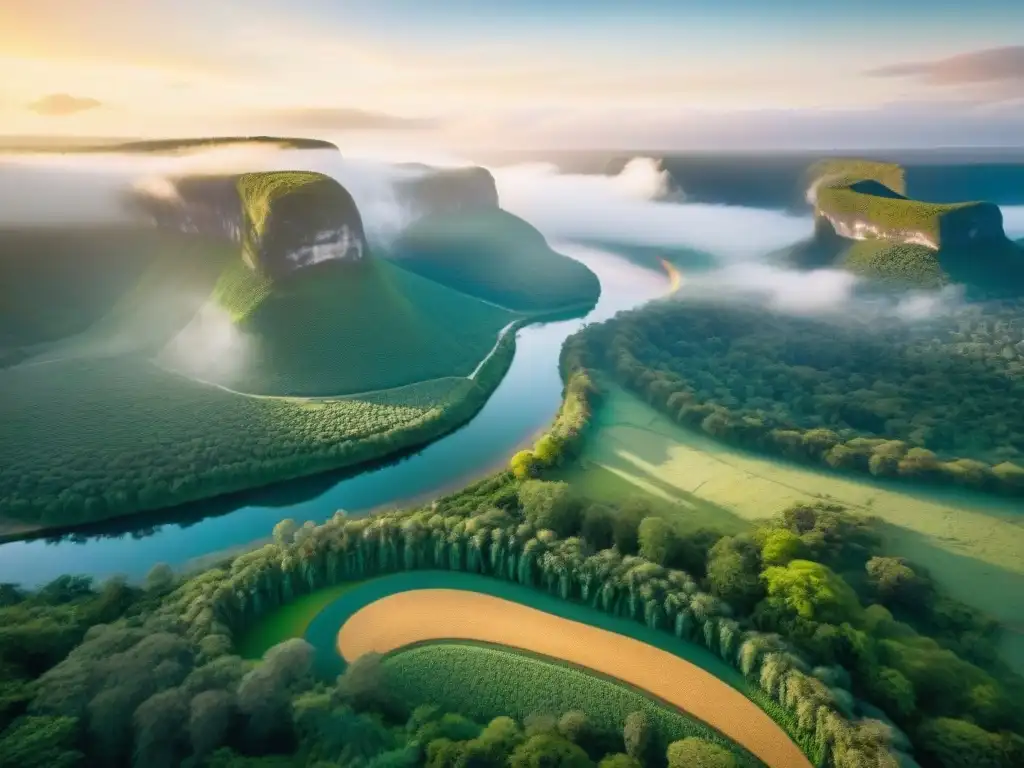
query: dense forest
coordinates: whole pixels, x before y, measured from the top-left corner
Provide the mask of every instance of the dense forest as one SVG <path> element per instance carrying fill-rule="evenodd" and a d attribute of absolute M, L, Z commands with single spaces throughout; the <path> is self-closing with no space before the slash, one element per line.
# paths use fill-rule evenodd
<path fill-rule="evenodd" d="M 503 377 L 514 357 L 515 333 L 507 333 L 474 379 L 451 379 L 379 393 L 364 398 L 311 402 L 241 396 L 174 376 L 140 361 L 127 361 L 115 370 L 87 360 L 61 363 L 61 376 L 35 377 L 32 369 L 10 369 L 0 381 L 0 420 L 11 429 L 12 439 L 0 440 L 0 521 L 16 534 L 27 528 L 60 528 L 94 522 L 376 460 L 437 438 L 474 415 Z M 32 406 L 43 399 L 49 404 L 44 410 Z"/>
<path fill-rule="evenodd" d="M 927 482 L 952 483 L 970 488 L 1013 495 L 1024 495 L 1024 413 L 1015 405 L 1024 401 L 1024 311 L 1019 303 L 972 305 L 952 316 L 917 324 L 845 316 L 839 320 L 810 319 L 775 313 L 759 308 L 688 301 L 668 301 L 623 314 L 605 324 L 586 328 L 573 343 L 587 352 L 590 361 L 678 421 L 729 443 L 840 469 Z"/>
<path fill-rule="evenodd" d="M 340 513 L 322 526 L 284 521 L 275 528 L 273 543 L 183 580 L 157 566 L 142 589 L 114 580 L 98 586 L 85 579 L 66 576 L 32 593 L 7 584 L 0 591 L 0 661 L 5 672 L 0 711 L 0 757 L 20 766 L 135 765 L 251 766 L 347 765 L 515 766 L 662 765 L 717 765 L 711 744 L 676 742 L 663 754 L 646 754 L 643 718 L 627 718 L 614 756 L 605 754 L 608 732 L 587 742 L 586 713 L 538 713 L 521 723 L 504 717 L 485 725 L 437 708 L 409 710 L 389 689 L 374 656 L 351 665 L 337 682 L 311 677 L 311 648 L 300 639 L 272 648 L 259 663 L 244 662 L 232 652 L 239 633 L 298 596 L 336 583 L 399 570 L 441 568 L 505 579 L 628 618 L 700 644 L 739 669 L 760 691 L 758 702 L 809 751 L 837 768 L 910 765 L 945 768 L 1018 766 L 1024 758 L 1020 701 L 1024 683 L 1000 665 L 994 653 L 996 626 L 942 594 L 919 567 L 881 554 L 873 521 L 824 504 L 793 506 L 745 535 L 727 536 L 706 530 L 683 534 L 639 502 L 616 508 L 581 502 L 563 483 L 515 479 L 507 472 L 426 506 L 353 520 Z"/>

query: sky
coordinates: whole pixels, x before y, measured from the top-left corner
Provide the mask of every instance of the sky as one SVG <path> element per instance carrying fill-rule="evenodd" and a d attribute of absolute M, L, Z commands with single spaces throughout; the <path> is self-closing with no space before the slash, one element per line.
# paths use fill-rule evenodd
<path fill-rule="evenodd" d="M 1018 0 L 549 0 L 43 0 L 0 0 L 0 66 L 7 75 L 0 83 L 0 134 L 137 136 L 266 133 L 334 137 L 436 147 L 533 149 L 763 149 L 961 146 L 1007 146 L 1024 144 L 1024 4 Z"/>

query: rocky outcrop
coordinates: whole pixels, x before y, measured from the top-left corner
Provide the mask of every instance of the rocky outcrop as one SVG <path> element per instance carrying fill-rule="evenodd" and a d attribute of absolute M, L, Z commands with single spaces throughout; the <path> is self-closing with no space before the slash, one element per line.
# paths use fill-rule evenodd
<path fill-rule="evenodd" d="M 418 218 L 430 215 L 494 209 L 500 207 L 495 179 L 487 169 L 481 167 L 435 168 L 418 164 L 404 164 L 402 168 L 421 172 L 398 182 L 397 187 L 401 202 Z"/>
<path fill-rule="evenodd" d="M 261 172 L 226 176 L 199 176 L 173 180 L 159 179 L 140 184 L 131 195 L 131 205 L 160 228 L 232 241 L 241 245 L 242 257 L 250 268 L 274 280 L 300 268 L 330 260 L 360 260 L 366 254 L 366 239 L 359 210 L 349 192 L 332 178 L 313 172 Z"/>
<path fill-rule="evenodd" d="M 238 188 L 245 213 L 246 227 L 243 231 L 243 252 L 256 268 L 273 278 L 280 277 L 300 268 L 327 261 L 359 261 L 367 254 L 367 244 L 361 215 L 350 193 L 335 180 L 322 174 L 307 172 L 278 172 L 270 173 L 246 174 L 239 179 Z"/>
<path fill-rule="evenodd" d="M 984 202 L 939 205 L 908 199 L 875 181 L 862 181 L 855 184 L 818 189 L 815 212 L 819 224 L 824 220 L 838 236 L 852 240 L 884 240 L 901 244 L 925 246 L 932 249 L 972 247 L 989 243 L 1004 243 L 1006 239 L 998 206 Z"/>
<path fill-rule="evenodd" d="M 236 186 L 237 176 L 198 176 L 179 179 L 153 179 L 140 182 L 131 194 L 129 202 L 133 209 L 148 217 L 158 228 L 222 239 L 240 243 L 243 224 L 243 210 Z"/>

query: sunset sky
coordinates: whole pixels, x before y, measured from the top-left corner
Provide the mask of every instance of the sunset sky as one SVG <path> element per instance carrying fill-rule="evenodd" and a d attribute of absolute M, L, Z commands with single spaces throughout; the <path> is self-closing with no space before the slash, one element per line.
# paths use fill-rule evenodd
<path fill-rule="evenodd" d="M 637 0 L 312 0 L 0 0 L 0 134 L 193 135 L 266 132 L 321 136 L 356 130 L 359 136 L 442 146 L 645 148 L 649 149 L 1003 145 L 1024 144 L 1024 2 L 1017 0 Z"/>

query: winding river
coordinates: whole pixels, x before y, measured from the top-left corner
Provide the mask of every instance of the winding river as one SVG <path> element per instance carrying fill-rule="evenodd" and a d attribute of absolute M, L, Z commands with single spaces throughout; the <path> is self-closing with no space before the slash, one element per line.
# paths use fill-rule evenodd
<path fill-rule="evenodd" d="M 517 332 L 517 348 L 511 369 L 480 412 L 463 427 L 403 459 L 358 473 L 336 474 L 294 481 L 252 492 L 113 523 L 108 528 L 51 541 L 40 539 L 0 545 L 0 582 L 17 582 L 29 586 L 39 585 L 67 572 L 100 578 L 120 574 L 132 579 L 142 578 L 155 563 L 163 562 L 179 569 L 196 566 L 226 553 L 251 547 L 268 538 L 274 525 L 282 519 L 323 522 L 341 508 L 352 513 L 436 496 L 455 489 L 497 468 L 552 420 L 560 404 L 562 386 L 557 362 L 564 340 L 585 323 L 596 322 L 665 294 L 671 287 L 668 275 L 638 266 L 608 252 L 567 244 L 555 244 L 556 249 L 585 263 L 599 277 L 603 291 L 597 305 L 585 318 L 526 326 Z"/>

